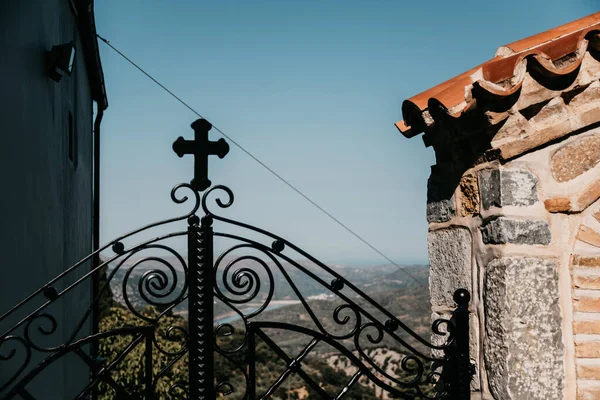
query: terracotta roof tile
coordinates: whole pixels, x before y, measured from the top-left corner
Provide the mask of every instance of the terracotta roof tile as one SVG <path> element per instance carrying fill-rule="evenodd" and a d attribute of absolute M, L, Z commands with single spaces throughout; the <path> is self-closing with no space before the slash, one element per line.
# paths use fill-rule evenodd
<path fill-rule="evenodd" d="M 468 71 L 404 101 L 402 106 L 403 120 L 395 124 L 406 137 L 411 137 L 423 132 L 425 128 L 433 122 L 430 113 L 432 107 L 438 108 L 452 116 L 457 117 L 475 104 L 471 96 L 471 88 L 476 84 L 491 95 L 504 97 L 514 93 L 519 89 L 523 81 L 524 75 L 530 64 L 542 67 L 545 74 L 552 77 L 564 75 L 572 72 L 578 68 L 588 45 L 587 35 L 592 32 L 600 34 L 600 12 L 594 14 L 538 34 L 501 47 L 497 51 L 495 57 Z"/>

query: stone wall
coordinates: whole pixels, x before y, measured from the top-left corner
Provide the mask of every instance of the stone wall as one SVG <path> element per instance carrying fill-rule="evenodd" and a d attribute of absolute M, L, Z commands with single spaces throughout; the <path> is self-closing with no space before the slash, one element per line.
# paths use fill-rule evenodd
<path fill-rule="evenodd" d="M 534 115 L 519 114 L 520 131 L 511 120 L 490 132 L 472 125 L 471 135 L 488 134 L 488 151 L 473 155 L 473 146 L 467 148 L 454 127 L 452 139 L 446 139 L 449 127 L 440 127 L 425 139 L 436 151 L 437 165 L 433 167 L 429 185 L 428 206 L 431 302 L 434 315 L 446 314 L 454 308 L 451 293 L 461 286 L 472 292 L 472 358 L 479 371 L 472 384 L 473 398 L 496 399 L 600 399 L 600 200 L 600 84 L 596 81 L 571 90 L 571 95 L 545 100 Z M 502 149 L 493 157 L 487 157 L 495 149 Z"/>
<path fill-rule="evenodd" d="M 465 287 L 472 292 L 473 327 L 471 357 L 479 367 L 479 373 L 471 385 L 474 391 L 491 394 L 497 399 L 562 399 L 565 377 L 564 356 L 557 256 L 550 252 L 553 234 L 547 212 L 539 197 L 539 187 L 537 175 L 523 165 L 519 168 L 492 163 L 481 165 L 466 172 L 453 196 L 443 202 L 444 206 L 429 205 L 430 232 L 429 236 L 430 284 L 433 311 L 437 314 L 451 311 L 453 304 L 451 294 L 456 288 Z"/>

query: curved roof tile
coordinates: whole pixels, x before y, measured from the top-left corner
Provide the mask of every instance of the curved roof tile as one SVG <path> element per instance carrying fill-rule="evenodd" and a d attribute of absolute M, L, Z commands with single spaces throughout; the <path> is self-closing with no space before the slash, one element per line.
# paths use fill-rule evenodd
<path fill-rule="evenodd" d="M 427 126 L 433 123 L 430 112 L 434 109 L 439 109 L 456 118 L 475 105 L 471 90 L 474 84 L 493 96 L 505 97 L 515 93 L 520 89 L 527 69 L 536 68 L 549 77 L 559 77 L 575 71 L 580 65 L 588 46 L 588 35 L 600 33 L 600 12 L 538 34 L 498 48 L 495 57 L 478 66 L 404 101 L 402 106 L 403 120 L 396 123 L 396 127 L 407 137 L 412 137 L 422 133 Z"/>

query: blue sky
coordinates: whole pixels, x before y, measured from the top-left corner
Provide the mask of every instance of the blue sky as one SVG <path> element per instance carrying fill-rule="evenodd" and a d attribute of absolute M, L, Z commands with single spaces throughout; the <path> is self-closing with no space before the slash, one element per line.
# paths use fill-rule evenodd
<path fill-rule="evenodd" d="M 231 137 L 395 261 L 402 264 L 427 262 L 426 183 L 434 159 L 433 150 L 425 148 L 420 138 L 406 139 L 392 125 L 401 118 L 401 101 L 493 57 L 497 47 L 598 11 L 594 0 L 462 1 L 290 1 L 107 0 L 96 2 L 96 19 L 98 32 Z M 169 192 L 176 183 L 190 181 L 193 163 L 191 157 L 178 158 L 170 148 L 177 136 L 192 137 L 190 125 L 197 117 L 103 44 L 99 43 L 110 105 L 102 121 L 101 242 L 149 222 L 180 214 L 183 208 L 170 203 Z M 308 203 L 233 145 L 225 160 L 210 160 L 210 180 L 229 186 L 236 194 L 235 206 L 227 210 L 227 215 L 276 232 L 326 262 L 382 264 L 387 262 Z M 212 140 L 221 137 L 213 131 Z"/>

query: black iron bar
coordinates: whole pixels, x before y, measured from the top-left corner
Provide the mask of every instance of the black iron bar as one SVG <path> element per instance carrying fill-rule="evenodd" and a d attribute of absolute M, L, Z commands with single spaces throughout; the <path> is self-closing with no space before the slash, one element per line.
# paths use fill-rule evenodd
<path fill-rule="evenodd" d="M 153 400 L 155 396 L 153 381 L 153 346 L 154 328 L 146 332 L 145 343 L 145 349 L 144 354 L 145 360 L 144 362 L 145 370 L 144 376 L 145 382 L 144 381 L 146 396 L 145 400 Z"/>
<path fill-rule="evenodd" d="M 187 184 L 179 184 L 172 189 L 171 194 L 171 199 L 178 204 L 184 203 L 188 198 L 184 196 L 183 198 L 177 198 L 176 193 L 179 188 L 189 188 L 195 197 L 195 202 L 191 211 L 184 215 L 152 223 L 129 232 L 106 244 L 82 259 L 78 262 L 65 270 L 50 281 L 45 285 L 32 293 L 12 308 L 0 316 L 0 322 L 32 299 L 61 278 L 69 274 L 78 267 L 91 259 L 107 248 L 120 241 L 143 231 L 159 226 L 169 224 L 175 222 L 184 220 L 194 215 L 200 206 L 200 195 Z M 91 273 L 95 272 L 97 268 L 89 272 Z M 83 277 L 89 276 L 89 273 Z M 105 262 L 102 266 L 106 264 Z"/>
<path fill-rule="evenodd" d="M 214 381 L 213 322 L 213 241 L 212 220 L 208 217 L 204 217 L 200 226 L 198 226 L 198 217 L 191 217 L 189 221 L 190 225 L 188 229 L 188 241 L 189 245 L 188 252 L 189 261 L 188 265 L 189 281 L 189 364 L 190 400 L 215 399 Z"/>
<path fill-rule="evenodd" d="M 326 392 L 303 370 L 299 361 L 290 357 L 267 335 L 260 329 L 256 329 L 257 334 L 270 348 L 274 350 L 277 355 L 285 361 L 288 366 L 288 369 L 293 372 L 298 374 L 306 383 L 324 399 L 329 399 L 332 397 Z M 266 399 L 266 395 L 261 398 Z"/>
<path fill-rule="evenodd" d="M 340 400 L 351 388 L 360 378 L 363 374 L 361 370 L 359 369 L 351 378 L 335 398 L 334 400 Z"/>
<path fill-rule="evenodd" d="M 269 395 L 275 392 L 280 385 L 285 381 L 290 374 L 294 373 L 293 369 L 288 366 L 284 371 L 267 390 L 262 397 L 264 399 L 268 398 Z M 310 352 L 320 341 L 314 338 L 309 343 L 299 354 L 293 361 L 295 365 L 299 365 L 299 364 Z"/>
<path fill-rule="evenodd" d="M 18 381 L 2 400 L 11 399 L 16 394 L 25 388 L 27 384 L 46 368 L 50 366 L 53 362 L 74 350 L 98 340 L 117 335 L 125 336 L 126 335 L 134 335 L 135 337 L 130 343 L 110 364 L 99 371 L 94 381 L 89 384 L 84 391 L 89 391 L 99 380 L 98 376 L 110 370 L 113 366 L 117 364 L 143 339 L 146 326 L 137 326 L 135 327 L 126 327 L 113 330 L 92 335 L 62 347 L 37 365 L 22 378 Z"/>
<path fill-rule="evenodd" d="M 111 262 L 117 258 L 122 256 L 122 253 L 113 257 L 80 278 L 57 294 L 59 298 L 67 293 L 98 270 Z M 14 312 L 19 308 L 45 289 L 57 281 L 66 274 L 66 272 L 61 274 L 48 283 L 17 305 L 0 317 L 0 322 L 6 317 Z M 2 334 L 0 338 L 4 337 L 29 320 L 56 300 L 50 300 L 40 306 L 25 317 Z M 126 251 L 129 252 L 133 252 L 155 242 L 169 238 L 186 235 L 186 232 L 176 232 L 151 239 L 137 245 Z M 79 265 L 84 261 L 81 261 L 75 265 Z M 99 299 L 95 299 L 96 302 Z"/>
<path fill-rule="evenodd" d="M 248 369 L 248 383 L 247 387 L 249 399 L 254 400 L 256 399 L 256 356 L 255 352 L 256 348 L 255 331 L 254 327 L 252 323 L 250 323 L 247 328 L 248 340 L 248 353 L 247 357 Z"/>
<path fill-rule="evenodd" d="M 348 296 L 339 291 L 335 294 L 348 304 L 360 309 L 360 313 L 372 321 L 378 324 L 393 338 L 412 353 L 418 355 L 423 359 L 432 361 L 437 359 L 427 356 L 411 345 L 399 336 L 387 329 L 384 324 L 379 323 L 379 320 L 359 306 Z M 401 329 L 426 346 L 434 349 L 443 350 L 445 346 L 436 346 L 421 337 L 400 321 L 387 310 L 384 309 L 364 293 L 360 296 L 372 304 L 377 304 L 377 309 L 381 311 L 380 308 L 385 310 L 385 314 L 398 324 Z M 283 254 L 278 254 L 283 260 L 292 265 L 326 288 L 330 288 L 330 284 L 306 268 L 302 266 L 292 259 Z M 319 329 L 323 332 L 323 328 L 314 315 L 301 294 L 292 282 L 286 271 L 278 267 L 311 317 Z M 247 243 L 265 251 L 271 251 L 270 247 L 249 239 L 239 236 L 225 233 L 215 232 L 215 236 L 225 237 Z M 333 276 L 342 280 L 345 285 L 347 281 L 343 279 L 340 275 L 334 272 L 328 272 Z"/>
<path fill-rule="evenodd" d="M 211 212 L 208 208 L 206 202 L 208 196 L 212 191 L 219 190 L 225 191 L 230 198 L 230 203 L 226 206 L 229 206 L 233 200 L 233 194 L 231 190 L 225 186 L 221 185 L 215 185 L 202 196 L 202 207 L 204 211 L 214 219 L 229 224 L 241 227 L 261 234 L 281 243 L 295 251 L 303 257 L 316 264 L 318 267 L 331 275 L 343 280 L 347 287 L 369 302 L 373 306 L 389 318 L 395 320 L 407 333 L 420 342 L 425 345 L 431 347 L 431 344 L 413 331 L 406 325 L 378 303 L 371 299 L 361 290 L 350 282 L 346 281 L 338 274 L 330 268 L 300 248 L 277 235 L 263 229 L 241 222 L 219 216 Z M 300 267 L 296 265 L 296 267 L 302 270 L 314 279 L 314 275 Z"/>
<path fill-rule="evenodd" d="M 443 378 L 446 391 L 445 399 L 450 400 L 466 400 L 470 399 L 471 370 L 469 352 L 469 309 L 470 293 L 465 289 L 457 289 L 452 297 L 458 306 L 452 314 L 452 318 L 453 328 L 455 332 L 455 339 L 452 344 L 446 350 L 446 355 L 447 361 L 443 368 Z"/>
<path fill-rule="evenodd" d="M 469 292 L 463 289 L 456 290 L 454 299 L 458 305 L 450 321 L 437 320 L 432 327 L 434 334 L 446 335 L 445 345 L 434 345 L 410 329 L 391 313 L 333 270 L 296 246 L 274 234 L 244 223 L 217 216 L 207 209 L 207 196 L 214 190 L 223 190 L 228 197 L 226 201 L 216 198 L 216 205 L 227 209 L 233 202 L 233 192 L 224 186 L 215 186 L 200 196 L 191 185 L 181 184 L 172 189 L 171 197 L 178 205 L 188 199 L 174 193 L 183 186 L 193 193 L 196 201 L 191 212 L 183 216 L 151 224 L 125 235 L 96 251 L 62 273 L 0 317 L 0 321 L 15 312 L 35 296 L 43 294 L 47 300 L 32 312 L 19 312 L 28 315 L 0 337 L 0 345 L 9 343 L 25 347 L 25 366 L 29 367 L 32 351 L 53 353 L 30 370 L 20 369 L 0 390 L 9 389 L 8 398 L 20 395 L 27 398 L 26 385 L 55 361 L 70 352 L 78 353 L 87 364 L 99 369 L 78 397 L 83 399 L 103 381 L 113 388 L 119 396 L 130 397 L 108 374 L 136 346 L 146 339 L 139 375 L 144 375 L 142 383 L 130 396 L 142 396 L 147 400 L 155 400 L 158 380 L 178 361 L 187 354 L 189 361 L 189 392 L 182 381 L 173 385 L 170 390 L 183 390 L 189 400 L 207 400 L 234 390 L 231 382 L 215 382 L 214 355 L 215 351 L 232 363 L 246 378 L 245 399 L 257 399 L 257 341 L 261 340 L 277 354 L 288 366 L 260 398 L 270 398 L 292 374 L 297 374 L 314 391 L 323 398 L 342 399 L 363 376 L 382 389 L 400 398 L 412 399 L 422 395 L 421 386 L 434 384 L 431 380 L 424 382 L 425 360 L 434 362 L 440 367 L 435 373 L 444 384 L 436 398 L 458 400 L 469 399 L 472 370 L 469 354 Z M 37 327 L 46 335 L 55 333 L 57 322 L 51 315 L 40 312 L 114 260 L 117 266 L 108 275 L 105 287 L 95 289 L 92 304 L 67 341 L 56 348 L 44 348 L 32 340 L 29 333 L 34 321 L 50 324 L 51 328 Z M 135 267 L 146 260 L 161 264 L 174 271 L 170 262 L 153 255 L 139 260 L 133 258 L 140 250 L 171 249 L 155 242 L 165 239 L 187 235 L 188 243 L 187 263 L 176 251 L 170 250 L 184 267 L 184 288 L 179 296 L 165 304 L 153 299 L 170 295 L 179 282 L 177 273 L 173 278 L 173 288 L 166 289 L 168 280 L 163 272 L 146 271 L 137 285 L 143 300 L 149 305 L 162 307 L 156 319 L 139 314 L 128 298 L 126 282 Z M 129 311 L 150 324 L 91 335 L 83 339 L 75 340 L 76 335 L 91 314 L 120 267 L 127 269 L 122 287 L 124 300 Z M 318 343 L 326 343 L 347 358 L 358 370 L 333 398 L 301 368 L 303 361 Z M 289 285 L 300 301 L 316 326 L 315 330 L 297 325 L 259 319 L 273 298 L 275 287 L 272 273 L 282 273 L 284 284 Z M 350 329 L 339 332 L 331 331 L 306 300 L 292 273 L 294 268 L 346 303 L 333 309 L 333 321 Z M 187 339 L 175 353 L 166 352 L 156 341 L 155 333 L 160 318 L 186 299 L 188 303 L 188 331 L 180 327 Z M 409 380 L 392 377 L 374 361 L 360 341 L 366 337 L 373 346 L 380 343 L 385 334 L 409 351 L 402 362 L 402 368 L 412 376 Z M 224 351 L 215 340 L 223 326 L 232 331 L 221 330 L 224 337 L 234 332 L 234 326 L 226 323 L 215 330 L 213 306 L 215 295 L 240 316 L 245 328 L 244 342 L 234 350 Z M 81 347 L 112 335 L 133 335 L 133 340 L 126 349 L 101 368 L 99 361 L 82 352 Z M 188 231 L 167 234 L 126 248 L 120 240 L 147 229 L 188 218 Z M 295 357 L 290 357 L 264 330 L 275 329 L 307 335 L 312 341 Z M 111 245 L 115 254 L 64 288 L 52 285 Z M 241 236 L 213 231 L 213 219 L 276 239 L 270 246 Z M 406 342 L 401 330 L 432 349 L 444 349 L 445 357 L 439 358 L 428 355 Z M 240 241 L 214 260 L 214 236 Z M 266 275 L 244 266 L 235 271 L 231 282 L 224 278 L 239 260 L 245 263 L 257 262 Z M 218 268 L 232 252 L 240 249 L 258 251 L 262 256 L 245 255 L 228 262 L 223 271 Z M 154 376 L 153 359 L 160 352 L 173 358 Z M 261 293 L 263 305 L 250 310 L 238 308 L 256 298 Z M 298 254 L 314 263 L 321 272 L 314 271 L 296 261 Z M 376 318 L 371 311 L 365 310 L 355 296 L 384 314 L 384 318 Z M 23 324 L 26 330 L 22 337 L 10 334 Z M 242 366 L 232 355 L 246 353 Z M 195 215 L 201 206 L 206 214 L 201 220 Z M 348 338 L 353 342 L 353 350 L 344 344 Z M 223 280 L 223 289 L 216 283 L 215 276 Z M 328 274 L 333 280 L 329 281 L 319 274 Z M 261 287 L 269 289 L 266 294 L 260 291 Z M 447 326 L 446 331 L 440 330 L 440 326 Z M 228 297 L 228 290 L 234 297 Z"/>
<path fill-rule="evenodd" d="M 195 322 L 198 318 L 196 304 L 198 295 L 195 283 L 197 279 L 197 271 L 199 267 L 198 256 L 199 249 L 197 245 L 198 229 L 197 224 L 191 224 L 188 228 L 188 266 L 189 282 L 188 297 L 189 353 L 188 355 L 189 359 L 188 381 L 190 386 L 190 400 L 198 400 L 199 384 L 197 380 L 196 360 L 199 352 L 197 340 L 198 334 Z"/>

